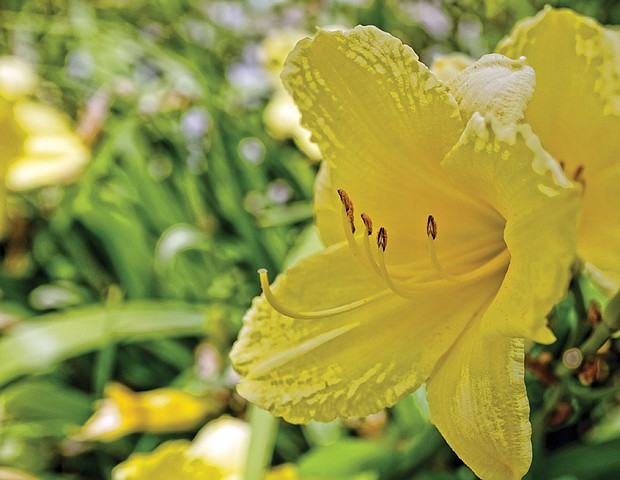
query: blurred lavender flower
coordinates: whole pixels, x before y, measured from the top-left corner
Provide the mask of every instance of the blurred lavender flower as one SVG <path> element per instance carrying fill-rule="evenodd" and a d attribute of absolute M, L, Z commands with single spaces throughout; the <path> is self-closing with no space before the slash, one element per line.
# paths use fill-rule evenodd
<path fill-rule="evenodd" d="M 249 20 L 246 14 L 244 6 L 240 2 L 218 1 L 208 2 L 205 6 L 205 12 L 207 17 L 213 22 L 221 26 L 237 32 L 240 32 L 247 28 Z"/>
<path fill-rule="evenodd" d="M 239 144 L 239 153 L 242 158 L 246 161 L 253 164 L 258 164 L 262 162 L 265 156 L 265 148 L 261 141 L 255 138 L 251 137 L 242 139 Z"/>
<path fill-rule="evenodd" d="M 69 76 L 80 80 L 88 79 L 92 76 L 95 66 L 93 57 L 88 51 L 77 49 L 67 55 L 66 69 Z"/>
<path fill-rule="evenodd" d="M 293 194 L 291 187 L 283 180 L 276 180 L 270 184 L 267 194 L 268 199 L 276 204 L 284 204 L 288 203 L 291 199 Z"/>
<path fill-rule="evenodd" d="M 420 1 L 408 2 L 401 4 L 400 8 L 402 13 L 406 15 L 414 21 L 419 24 L 432 36 L 437 39 L 443 39 L 448 36 L 452 28 L 451 21 L 449 17 L 440 6 L 432 2 Z"/>
<path fill-rule="evenodd" d="M 184 135 L 189 141 L 202 139 L 205 136 L 209 129 L 211 124 L 211 118 L 209 114 L 205 109 L 198 107 L 193 107 L 185 112 L 181 119 L 181 129 Z"/>

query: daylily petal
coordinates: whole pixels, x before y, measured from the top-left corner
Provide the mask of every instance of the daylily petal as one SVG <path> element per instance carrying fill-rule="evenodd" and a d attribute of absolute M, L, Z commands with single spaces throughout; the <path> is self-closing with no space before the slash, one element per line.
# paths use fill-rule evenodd
<path fill-rule="evenodd" d="M 77 179 L 89 162 L 89 151 L 75 135 L 69 133 L 61 134 L 31 136 L 23 143 L 24 154 L 17 158 L 7 173 L 6 182 L 9 188 L 16 191 L 21 191 L 49 185 L 67 184 Z"/>
<path fill-rule="evenodd" d="M 187 449 L 186 454 L 189 458 L 198 458 L 207 463 L 218 468 L 225 475 L 240 474 L 244 471 L 251 431 L 249 424 L 235 417 L 222 416 L 203 427 Z"/>
<path fill-rule="evenodd" d="M 523 124 L 509 128 L 493 117 L 484 118 L 474 113 L 458 143 L 441 164 L 460 186 L 481 197 L 495 207 L 506 220 L 504 240 L 512 258 L 502 285 L 483 319 L 482 328 L 488 333 L 530 338 L 542 343 L 552 342 L 555 338 L 542 320 L 554 303 L 563 297 L 569 278 L 569 269 L 576 250 L 576 228 L 579 205 L 579 191 L 567 180 L 559 166 L 544 150 L 528 125 Z"/>
<path fill-rule="evenodd" d="M 125 435 L 138 431 L 156 432 L 181 431 L 193 428 L 209 414 L 213 411 L 212 402 L 207 398 L 198 397 L 176 389 L 168 388 L 163 388 L 137 393 L 118 383 L 111 383 L 105 386 L 105 398 L 98 402 L 96 411 L 80 430 L 72 437 L 78 440 L 85 441 L 97 440 L 106 442 L 115 440 Z"/>
<path fill-rule="evenodd" d="M 24 97 L 33 93 L 39 80 L 31 65 L 19 58 L 14 56 L 4 56 L 0 58 L 0 95 L 10 101 L 14 101 Z"/>
<path fill-rule="evenodd" d="M 316 196 L 317 223 L 324 241 L 329 245 L 344 240 L 344 235 L 340 223 L 340 203 L 336 190 L 341 187 L 347 191 L 355 203 L 357 213 L 366 212 L 378 222 L 385 225 L 410 248 L 411 225 L 419 225 L 422 232 L 430 204 L 444 204 L 456 191 L 442 188 L 447 179 L 439 166 L 440 161 L 459 136 L 462 126 L 456 103 L 443 86 L 418 59 L 417 55 L 397 39 L 373 27 L 358 27 L 346 32 L 319 31 L 314 39 L 302 40 L 288 58 L 281 77 L 300 109 L 303 123 L 313 134 L 313 138 L 329 163 L 331 187 L 328 195 Z M 419 215 L 419 219 L 412 214 L 403 218 L 403 209 L 393 207 L 404 202 Z M 376 185 L 390 185 L 389 190 Z M 420 187 L 412 190 L 412 184 Z"/>
<path fill-rule="evenodd" d="M 526 56 L 526 63 L 535 69 L 537 81 L 536 89 L 526 113 L 526 120 L 541 139 L 545 148 L 558 160 L 565 163 L 568 171 L 573 172 L 580 165 L 586 165 L 586 172 L 595 171 L 612 162 L 617 162 L 620 157 L 620 83 L 620 36 L 615 32 L 605 29 L 594 20 L 577 14 L 569 10 L 558 10 L 547 8 L 533 18 L 521 21 L 507 38 L 498 44 L 497 51 L 512 58 Z"/>
<path fill-rule="evenodd" d="M 72 135 L 69 126 L 69 120 L 67 116 L 54 108 L 40 103 L 29 101 L 21 101 L 14 105 L 15 118 L 21 129 L 30 136 L 47 135 L 61 134 Z"/>
<path fill-rule="evenodd" d="M 483 115 L 491 113 L 504 123 L 508 124 L 518 122 L 523 119 L 525 109 L 533 94 L 535 83 L 535 77 L 534 70 L 522 61 L 512 60 L 502 55 L 496 54 L 490 54 L 484 56 L 445 83 L 458 102 L 462 113 L 465 118 L 470 118 L 476 111 Z"/>
<path fill-rule="evenodd" d="M 610 166 L 588 177 L 585 187 L 582 218 L 579 227 L 579 250 L 584 259 L 605 270 L 605 273 L 620 284 L 620 252 L 618 248 L 620 244 L 620 215 L 618 211 L 620 204 L 620 165 L 610 165 Z M 620 163 L 620 157 L 616 160 Z"/>
<path fill-rule="evenodd" d="M 472 325 L 434 370 L 427 385 L 428 399 L 432 421 L 438 428 L 445 439 L 459 456 L 478 476 L 487 480 L 520 480 L 529 468 L 532 454 L 530 439 L 529 407 L 524 380 L 524 339 L 499 338 L 489 339 L 478 334 L 479 325 Z"/>
<path fill-rule="evenodd" d="M 168 480 L 172 478 L 183 480 L 198 480 L 202 479 L 219 480 L 224 480 L 224 476 L 220 469 L 199 458 L 190 458 L 185 454 L 191 442 L 184 440 L 176 440 L 166 442 L 156 448 L 153 452 L 145 453 L 134 453 L 125 461 L 115 467 L 112 472 L 112 480 L 139 480 L 143 479 L 156 480 Z"/>
<path fill-rule="evenodd" d="M 510 56 L 527 55 L 527 63 L 535 68 L 537 76 L 536 91 L 526 113 L 526 119 L 540 137 L 544 146 L 561 163 L 568 174 L 576 180 L 585 184 L 584 209 L 579 228 L 579 255 L 620 283 L 620 258 L 616 246 L 620 237 L 620 225 L 615 207 L 620 200 L 616 181 L 620 175 L 620 92 L 620 35 L 617 30 L 606 29 L 593 20 L 570 11 L 547 8 L 534 18 L 522 21 L 498 47 L 499 51 Z M 546 48 L 539 48 L 542 42 Z"/>
<path fill-rule="evenodd" d="M 17 121 L 11 104 L 0 96 L 0 145 L 2 145 L 2 150 L 0 154 L 0 170 L 3 174 L 13 161 L 15 157 L 20 154 L 25 136 Z"/>
<path fill-rule="evenodd" d="M 433 60 L 430 69 L 433 74 L 440 80 L 445 82 L 455 76 L 461 71 L 477 61 L 473 58 L 461 53 L 449 53 L 451 54 L 442 55 Z"/>
<path fill-rule="evenodd" d="M 288 300 L 288 307 L 297 310 L 322 310 L 367 298 L 368 302 L 362 308 L 320 319 L 295 319 L 280 314 L 269 305 L 264 296 L 257 298 L 244 319 L 244 326 L 231 354 L 234 367 L 243 377 L 237 388 L 240 394 L 257 405 L 295 423 L 313 420 L 327 421 L 339 416 L 364 416 L 391 405 L 423 383 L 436 362 L 455 340 L 469 321 L 489 303 L 497 281 L 490 277 L 475 284 L 441 284 L 442 288 L 420 293 L 419 299 L 407 300 L 397 296 L 385 287 L 374 271 L 357 262 L 345 244 L 335 246 L 298 264 L 274 282 L 275 297 Z"/>

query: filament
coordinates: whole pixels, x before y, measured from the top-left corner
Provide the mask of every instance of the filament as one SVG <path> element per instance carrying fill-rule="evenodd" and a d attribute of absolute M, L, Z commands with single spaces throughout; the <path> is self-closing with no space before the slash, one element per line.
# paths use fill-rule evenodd
<path fill-rule="evenodd" d="M 296 311 L 285 306 L 277 299 L 271 290 L 266 269 L 262 268 L 258 270 L 262 290 L 265 297 L 271 307 L 279 313 L 285 316 L 298 319 L 320 319 L 349 312 L 368 304 L 386 295 L 389 291 L 386 289 L 376 294 L 348 304 L 324 310 L 310 312 Z"/>
<path fill-rule="evenodd" d="M 377 274 L 382 275 L 380 268 L 374 258 L 371 251 L 370 242 L 370 235 L 366 235 L 363 237 L 365 237 L 363 241 L 365 253 L 367 257 L 368 261 L 373 269 Z"/>
<path fill-rule="evenodd" d="M 367 257 L 368 261 L 375 272 L 379 275 L 381 275 L 380 269 L 375 260 L 372 254 L 370 246 L 370 238 L 373 232 L 373 223 L 369 215 L 365 213 L 361 213 L 361 218 L 365 226 L 366 232 L 363 241 L 365 253 Z"/>
<path fill-rule="evenodd" d="M 442 278 L 451 282 L 467 281 L 478 277 L 486 272 L 493 271 L 497 268 L 508 263 L 510 256 L 508 250 L 504 249 L 489 261 L 484 263 L 477 268 L 468 272 L 461 274 L 453 274 L 448 272 L 444 269 L 439 261 L 435 247 L 434 242 L 437 236 L 437 225 L 432 215 L 429 215 L 427 222 L 427 234 L 429 255 L 434 266 L 437 272 Z"/>
<path fill-rule="evenodd" d="M 452 282 L 467 281 L 482 276 L 486 272 L 490 272 L 494 271 L 498 268 L 509 263 L 510 255 L 508 251 L 504 249 L 489 261 L 484 263 L 473 270 L 460 274 L 452 274 L 448 272 L 443 268 L 438 259 L 432 238 L 429 237 L 428 243 L 431 260 L 438 274 L 444 279 Z"/>
<path fill-rule="evenodd" d="M 343 228 L 347 241 L 352 252 L 354 256 L 355 256 L 363 262 L 361 253 L 358 245 L 355 239 L 354 234 L 355 227 L 354 226 L 353 221 L 349 215 L 349 209 L 343 201 L 342 214 L 342 220 Z"/>
<path fill-rule="evenodd" d="M 423 288 L 403 288 L 395 283 L 388 271 L 385 259 L 385 250 L 387 246 L 387 231 L 382 227 L 381 227 L 377 236 L 378 256 L 379 262 L 378 267 L 383 279 L 392 291 L 403 298 L 411 300 L 419 297 L 419 293 L 423 291 Z M 428 287 L 429 283 L 424 286 Z"/>

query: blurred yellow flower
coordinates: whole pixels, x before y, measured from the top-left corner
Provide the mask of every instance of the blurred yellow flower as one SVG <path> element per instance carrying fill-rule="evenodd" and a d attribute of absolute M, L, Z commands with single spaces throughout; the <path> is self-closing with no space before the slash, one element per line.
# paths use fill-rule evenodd
<path fill-rule="evenodd" d="M 16 469 L 8 467 L 0 467 L 0 480 L 38 480 L 38 477 L 26 472 Z"/>
<path fill-rule="evenodd" d="M 191 442 L 183 440 L 164 442 L 151 453 L 135 453 L 126 461 L 114 468 L 112 476 L 113 480 L 168 480 L 172 479 L 187 480 L 223 480 L 224 476 L 218 467 L 207 463 L 201 459 L 188 457 L 186 451 Z"/>
<path fill-rule="evenodd" d="M 430 68 L 435 77 L 442 81 L 447 81 L 454 77 L 461 71 L 475 62 L 475 59 L 464 54 L 460 53 L 449 53 L 451 54 L 442 55 L 435 58 Z"/>
<path fill-rule="evenodd" d="M 264 110 L 263 116 L 265 124 L 273 137 L 279 140 L 284 140 L 292 138 L 301 151 L 309 158 L 313 160 L 318 160 L 322 158 L 319 148 L 311 139 L 311 132 L 301 125 L 301 115 L 295 103 L 289 93 L 285 90 L 279 77 L 287 55 L 298 41 L 305 36 L 302 32 L 288 30 L 274 32 L 265 39 L 263 43 L 264 60 L 267 68 L 271 75 L 274 92 L 271 100 Z"/>
<path fill-rule="evenodd" d="M 489 54 L 443 85 L 401 41 L 373 27 L 360 27 L 344 32 L 319 31 L 314 39 L 302 40 L 288 59 L 282 75 L 325 158 L 315 189 L 316 222 L 328 249 L 301 262 L 276 279 L 271 290 L 266 271 L 260 272 L 263 295 L 255 299 L 230 357 L 242 378 L 237 391 L 250 401 L 294 423 L 370 414 L 393 404 L 426 382 L 432 420 L 461 459 L 484 479 L 518 479 L 526 473 L 531 461 L 529 410 L 524 381 L 524 338 L 548 344 L 555 340 L 544 319 L 550 307 L 564 295 L 576 249 L 576 222 L 581 196 L 522 118 L 535 85 L 534 71 L 523 62 Z"/>
<path fill-rule="evenodd" d="M 512 58 L 525 57 L 525 63 L 535 69 L 537 84 L 532 100 L 525 113 L 525 118 L 540 138 L 543 145 L 563 167 L 569 177 L 584 185 L 583 206 L 578 235 L 578 250 L 580 256 L 613 278 L 616 282 L 620 282 L 620 215 L 617 210 L 620 205 L 620 65 L 620 31 L 604 28 L 593 19 L 579 15 L 570 10 L 547 7 L 536 16 L 519 22 L 509 36 L 499 43 L 497 51 Z"/>
<path fill-rule="evenodd" d="M 167 480 L 171 479 L 188 480 L 242 480 L 246 460 L 250 434 L 250 427 L 245 421 L 230 417 L 221 417 L 209 423 L 199 432 L 191 443 L 183 440 L 166 442 L 150 453 L 133 454 L 128 460 L 118 465 L 113 471 L 113 480 Z M 295 467 L 284 465 L 265 474 L 265 480 L 293 480 L 297 479 Z"/>
<path fill-rule="evenodd" d="M 0 236 L 4 227 L 6 213 L 5 208 L 6 189 L 18 191 L 31 189 L 49 185 L 63 184 L 75 181 L 89 160 L 89 151 L 71 129 L 67 118 L 53 108 L 31 100 L 30 98 L 39 80 L 28 64 L 14 57 L 1 57 L 0 62 L 0 142 L 3 147 L 0 156 Z"/>
<path fill-rule="evenodd" d="M 28 63 L 16 57 L 8 56 L 0 57 L 0 95 L 5 99 L 11 101 L 19 100 L 33 93 L 39 81 L 37 76 Z"/>
<path fill-rule="evenodd" d="M 111 383 L 106 386 L 104 399 L 99 401 L 95 413 L 73 437 L 75 440 L 86 441 L 94 440 L 108 442 L 134 432 L 160 432 L 189 430 L 197 426 L 214 409 L 211 399 L 199 397 L 171 388 L 163 388 L 137 393 L 118 383 Z"/>

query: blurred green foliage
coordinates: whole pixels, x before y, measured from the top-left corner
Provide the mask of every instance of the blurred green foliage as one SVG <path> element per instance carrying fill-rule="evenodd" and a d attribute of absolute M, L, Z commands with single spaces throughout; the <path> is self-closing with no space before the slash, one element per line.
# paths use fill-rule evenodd
<path fill-rule="evenodd" d="M 114 379 L 140 391 L 169 385 L 221 399 L 221 411 L 243 416 L 246 404 L 233 393 L 234 378 L 225 359 L 240 325 L 242 314 L 259 291 L 255 270 L 264 266 L 274 273 L 317 243 L 312 227 L 312 187 L 318 165 L 308 160 L 293 142 L 270 138 L 261 116 L 273 90 L 262 59 L 261 43 L 266 36 L 290 28 L 311 33 L 315 26 L 374 24 L 409 43 L 426 63 L 439 53 L 462 51 L 476 56 L 490 51 L 517 19 L 534 13 L 546 3 L 573 8 L 607 23 L 620 23 L 620 3 L 608 0 L 543 1 L 539 0 L 389 1 L 320 1 L 100 0 L 96 1 L 4 0 L 0 6 L 0 53 L 19 56 L 33 64 L 42 80 L 37 99 L 67 112 L 92 146 L 92 162 L 76 184 L 11 195 L 8 206 L 11 225 L 1 247 L 0 292 L 0 465 L 18 467 L 46 479 L 110 478 L 110 469 L 136 451 L 147 451 L 173 435 L 135 434 L 109 444 L 74 445 L 65 438 L 92 413 L 92 402 L 101 397 L 104 385 Z M 301 427 L 282 425 L 275 440 L 274 463 L 297 462 L 302 474 L 342 479 L 468 480 L 475 477 L 454 455 L 428 421 L 423 392 L 403 401 L 381 419 Z M 575 384 L 572 417 L 550 434 L 542 427 L 537 440 L 538 476 L 548 468 L 547 478 L 604 479 L 620 475 L 617 459 L 620 424 L 613 394 L 618 389 L 610 380 L 605 401 L 596 403 Z M 586 337 L 578 321 L 592 298 L 582 299 L 578 284 L 569 298 L 554 311 L 562 346 L 576 345 Z M 551 391 L 534 374 L 528 381 L 533 409 L 542 408 Z M 214 369 L 201 366 L 203 346 L 215 346 L 221 360 Z M 592 430 L 592 441 L 602 444 L 593 449 L 584 433 L 592 424 L 605 425 Z M 535 347 L 533 359 L 547 351 L 556 359 L 562 352 Z"/>

